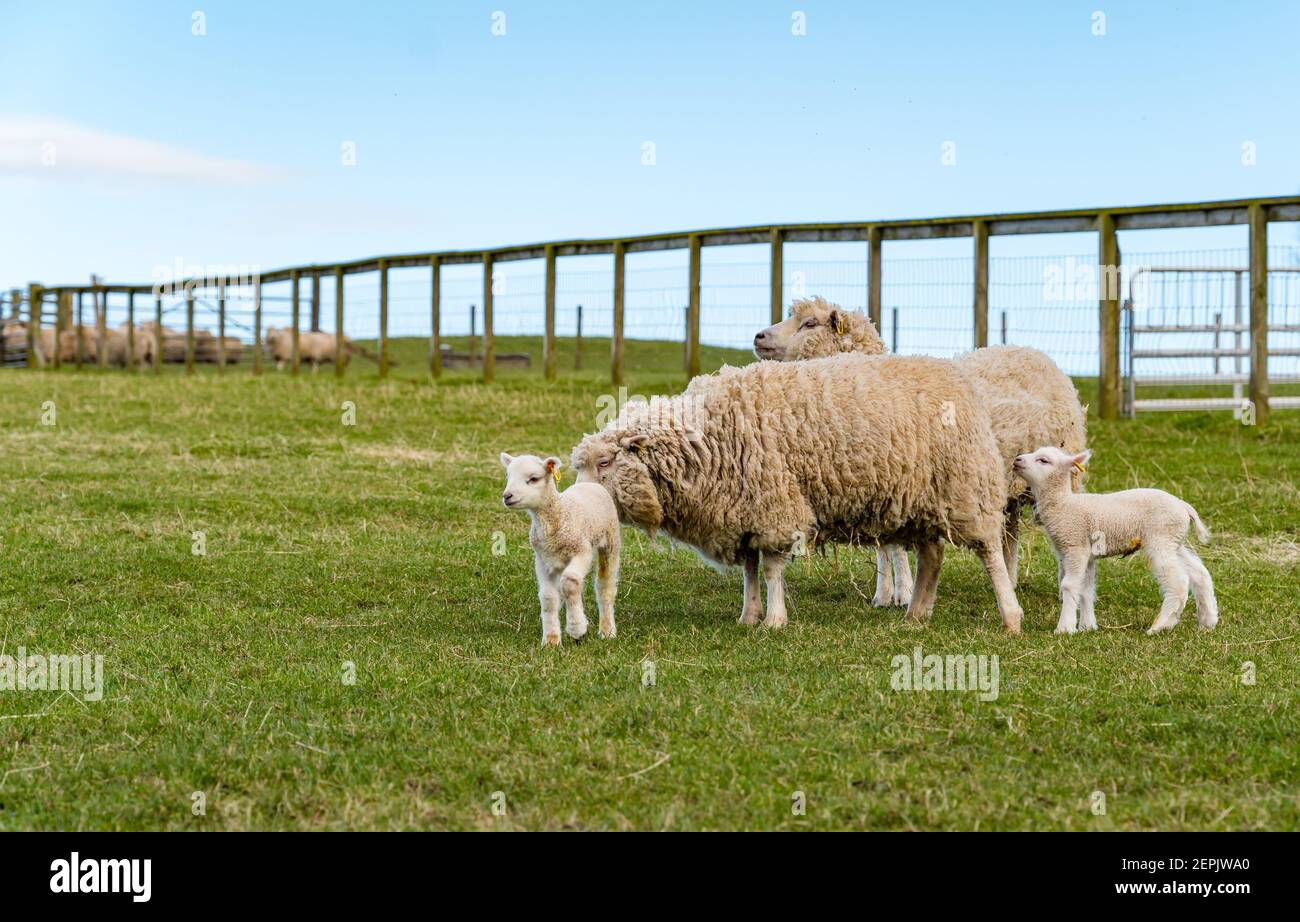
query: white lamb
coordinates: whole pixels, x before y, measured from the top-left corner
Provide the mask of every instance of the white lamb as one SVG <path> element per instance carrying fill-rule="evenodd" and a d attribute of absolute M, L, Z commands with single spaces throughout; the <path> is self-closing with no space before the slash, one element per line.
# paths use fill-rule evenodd
<path fill-rule="evenodd" d="M 534 555 L 541 610 L 542 646 L 560 645 L 559 606 L 562 597 L 566 608 L 565 632 L 576 641 L 587 633 L 588 625 L 583 608 L 583 588 L 594 559 L 597 565 L 596 588 L 600 637 L 611 638 L 616 634 L 614 610 L 620 560 L 620 535 L 617 511 L 609 493 L 598 483 L 576 483 L 562 493 L 558 490 L 561 462 L 557 457 L 540 458 L 533 455 L 512 456 L 503 452 L 499 457 L 508 477 L 502 499 L 507 508 L 527 510 L 532 520 L 529 536 Z"/>
<path fill-rule="evenodd" d="M 1186 604 L 1189 582 L 1196 601 L 1197 620 L 1202 629 L 1213 630 L 1219 617 L 1211 576 L 1195 552 L 1187 544 L 1188 526 L 1193 525 L 1201 542 L 1209 541 L 1209 533 L 1193 506 L 1161 489 L 1133 489 L 1105 494 L 1071 492 L 1071 469 L 1082 470 L 1092 452 L 1086 450 L 1076 456 L 1050 446 L 1016 457 L 1012 469 L 1029 484 L 1034 497 L 1035 512 L 1051 542 L 1060 565 L 1061 614 L 1054 632 L 1072 634 L 1079 628 L 1095 630 L 1096 558 L 1127 555 L 1143 549 L 1163 591 L 1163 605 L 1147 634 L 1174 628 Z M 1075 619 L 1081 605 L 1082 624 Z"/>

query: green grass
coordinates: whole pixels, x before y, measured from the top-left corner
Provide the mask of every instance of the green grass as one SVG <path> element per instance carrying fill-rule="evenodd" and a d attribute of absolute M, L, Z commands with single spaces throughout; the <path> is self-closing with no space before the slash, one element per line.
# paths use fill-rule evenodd
<path fill-rule="evenodd" d="M 618 638 L 542 650 L 526 516 L 501 508 L 499 450 L 563 453 L 595 425 L 596 399 L 606 392 L 607 343 L 587 342 L 588 368 L 575 376 L 567 343 L 558 384 L 543 386 L 535 370 L 505 373 L 489 388 L 458 372 L 434 386 L 421 379 L 424 343 L 395 342 L 399 379 L 382 382 L 360 361 L 341 384 L 330 374 L 202 375 L 0 371 L 0 646 L 4 651 L 103 654 L 106 692 L 98 703 L 48 691 L 0 692 L 0 828 L 379 828 L 1292 829 L 1300 826 L 1299 684 L 1300 414 L 1278 411 L 1267 429 L 1242 428 L 1226 414 L 1157 414 L 1118 424 L 1092 420 L 1092 490 L 1148 485 L 1175 490 L 1198 508 L 1217 536 L 1203 556 L 1215 578 L 1223 617 L 1213 636 L 1197 632 L 1189 610 L 1178 631 L 1145 637 L 1159 594 L 1141 558 L 1101 563 L 1098 633 L 1056 638 L 1055 564 L 1042 536 L 1031 527 L 1019 596 L 1027 613 L 1023 637 L 1002 636 L 987 581 L 970 553 L 949 551 L 931 624 L 904 626 L 898 611 L 869 608 L 875 556 L 863 548 L 799 560 L 790 569 L 791 626 L 779 633 L 739 627 L 740 580 L 626 530 Z M 891 658 L 920 646 L 928 653 L 999 655 L 1001 695 L 987 703 L 968 693 L 891 691 Z M 629 343 L 630 392 L 672 392 L 683 387 L 679 344 Z M 57 426 L 41 426 L 42 402 L 55 401 Z M 356 426 L 341 425 L 343 401 L 356 403 Z M 191 554 L 194 531 L 206 533 L 207 556 Z M 642 685 L 642 661 L 655 662 L 657 684 Z M 207 794 L 206 816 L 191 813 L 194 791 Z M 805 792 L 806 816 L 791 813 L 793 792 Z M 1091 812 L 1093 791 L 1105 792 L 1106 815 Z M 506 815 L 491 811 L 496 791 L 506 793 Z M 538 345 L 505 339 L 501 352 Z M 1249 661 L 1257 683 L 1240 681 Z"/>

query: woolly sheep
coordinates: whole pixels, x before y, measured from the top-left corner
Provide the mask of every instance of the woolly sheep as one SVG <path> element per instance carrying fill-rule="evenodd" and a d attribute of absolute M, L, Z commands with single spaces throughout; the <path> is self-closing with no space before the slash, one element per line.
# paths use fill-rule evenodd
<path fill-rule="evenodd" d="M 1086 445 L 1086 415 L 1072 382 L 1042 351 L 1026 347 L 994 346 L 976 349 L 953 360 L 971 378 L 987 406 L 999 452 L 1008 469 L 1016 456 L 1045 443 L 1076 453 Z M 756 334 L 753 349 L 758 358 L 793 361 L 848 352 L 879 354 L 886 350 L 872 323 L 861 311 L 847 311 L 819 297 L 793 301 L 791 317 Z M 904 548 L 884 545 L 877 551 L 877 588 L 873 605 L 906 604 L 912 586 Z M 1025 486 L 1013 478 L 1009 480 L 1004 537 L 1005 563 L 1013 585 L 1017 582 L 1020 509 L 1027 497 Z"/>
<path fill-rule="evenodd" d="M 745 586 L 741 624 L 756 624 L 762 611 L 757 583 L 760 555 L 767 589 L 766 627 L 785 625 L 784 570 L 787 555 L 817 541 L 849 542 L 878 537 L 919 543 L 918 579 L 907 617 L 924 621 L 932 609 L 945 538 L 977 550 L 990 576 L 1006 630 L 1018 634 L 1022 614 L 999 552 L 1007 474 L 999 460 L 986 411 L 969 381 L 948 362 L 922 357 L 844 355 L 798 363 L 762 362 L 694 379 L 683 395 L 630 404 L 603 431 L 585 436 L 571 456 L 580 481 L 606 485 L 623 521 L 652 535 L 660 529 L 719 566 L 743 565 Z"/>
<path fill-rule="evenodd" d="M 1189 581 L 1195 597 L 1197 621 L 1203 629 L 1213 630 L 1219 618 L 1211 576 L 1195 552 L 1187 544 L 1188 527 L 1193 525 L 1200 541 L 1208 541 L 1209 533 L 1193 506 L 1167 492 L 1155 489 L 1132 489 L 1106 494 L 1075 494 L 1071 488 L 1071 469 L 1082 469 L 1092 452 L 1067 453 L 1051 445 L 1015 458 L 1013 468 L 1033 491 L 1036 515 L 1048 535 L 1060 565 L 1061 614 L 1055 630 L 1057 634 L 1095 630 L 1096 560 L 1101 557 L 1124 556 L 1143 549 L 1163 592 L 1162 608 L 1147 633 L 1152 634 L 1175 627 L 1187 601 Z M 1082 608 L 1081 624 L 1078 619 L 1078 608 Z"/>
<path fill-rule="evenodd" d="M 597 569 L 596 588 L 600 637 L 613 638 L 616 634 L 614 610 L 620 559 L 620 532 L 617 512 L 608 492 L 596 483 L 577 483 L 561 493 L 558 489 L 560 459 L 551 456 L 544 460 L 534 455 L 512 456 L 503 452 L 499 457 L 508 477 L 502 499 L 506 508 L 527 510 L 532 520 L 529 536 L 533 548 L 541 611 L 543 646 L 560 645 L 561 638 L 558 613 L 561 598 L 566 606 L 565 632 L 576 641 L 586 634 L 588 626 L 583 607 L 583 586 L 594 560 Z"/>

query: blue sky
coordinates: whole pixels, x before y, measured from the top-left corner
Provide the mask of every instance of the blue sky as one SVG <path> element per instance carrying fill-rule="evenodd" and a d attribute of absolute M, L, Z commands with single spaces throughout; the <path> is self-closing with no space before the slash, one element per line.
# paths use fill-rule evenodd
<path fill-rule="evenodd" d="M 24 2 L 0 0 L 0 285 L 80 281 L 92 270 L 118 280 L 149 280 L 157 266 L 185 262 L 277 266 L 399 252 L 755 223 L 861 219 L 1213 199 L 1300 192 L 1300 68 L 1295 55 L 1300 3 L 1151 2 L 924 3 L 720 2 L 622 4 L 496 1 L 486 3 Z M 1245 237 L 1205 231 L 1192 246 L 1235 245 Z M 41 137 L 56 138 L 53 167 L 40 164 Z M 806 13 L 807 35 L 791 35 L 795 10 Z M 356 144 L 356 166 L 341 165 L 343 143 Z M 205 14 L 206 35 L 191 34 L 195 8 Z M 1105 36 L 1093 35 L 1093 10 L 1105 12 Z M 956 164 L 941 164 L 943 142 L 955 143 Z M 506 13 L 505 36 L 491 34 L 496 10 Z M 641 165 L 646 141 L 655 143 L 655 166 Z M 1255 144 L 1256 165 L 1241 163 L 1245 142 Z M 1275 232 L 1277 242 L 1300 240 L 1289 227 Z"/>

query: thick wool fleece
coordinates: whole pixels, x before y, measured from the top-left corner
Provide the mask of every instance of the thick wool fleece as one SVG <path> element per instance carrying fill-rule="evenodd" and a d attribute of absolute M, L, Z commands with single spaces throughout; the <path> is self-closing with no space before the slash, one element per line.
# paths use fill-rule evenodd
<path fill-rule="evenodd" d="M 990 346 L 955 357 L 954 363 L 970 377 L 986 403 L 1001 457 L 1008 470 L 1016 456 L 1046 445 L 1052 445 L 1072 454 L 1082 451 L 1086 444 L 1086 418 L 1073 383 L 1048 356 L 1036 349 L 1016 346 Z M 1029 490 L 1018 477 L 1009 482 L 1012 500 L 1023 499 Z"/>
<path fill-rule="evenodd" d="M 970 546 L 998 547 L 1008 479 L 991 433 L 987 411 L 970 383 L 951 362 L 931 358 L 848 355 L 797 363 L 763 362 L 694 379 L 684 395 L 632 406 L 604 431 L 585 437 L 573 452 L 573 465 L 583 471 L 605 458 L 617 458 L 606 483 L 625 523 L 665 532 L 722 565 L 738 565 L 746 551 L 787 552 L 798 540 L 945 539 Z"/>

